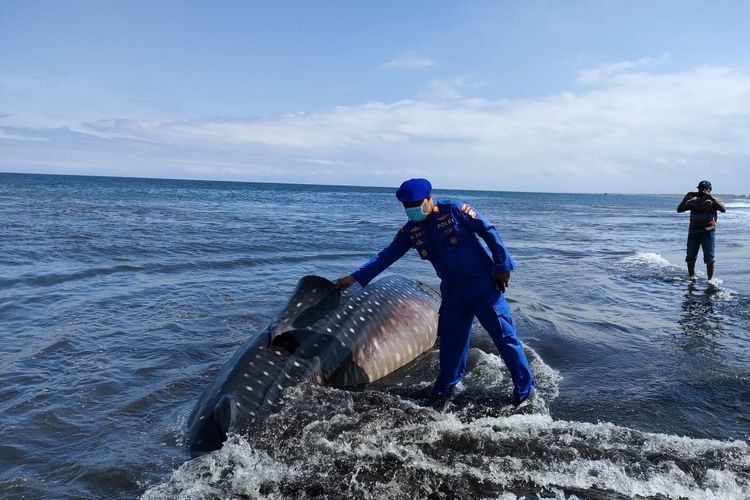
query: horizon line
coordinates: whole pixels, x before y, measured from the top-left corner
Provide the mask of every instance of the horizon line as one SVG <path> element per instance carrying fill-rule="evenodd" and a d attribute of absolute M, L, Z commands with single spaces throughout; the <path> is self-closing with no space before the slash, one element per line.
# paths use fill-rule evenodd
<path fill-rule="evenodd" d="M 226 180 L 191 178 L 152 177 L 119 175 L 85 174 L 51 173 L 27 172 L 10 172 L 0 171 L 0 175 L 18 175 L 41 176 L 74 177 L 103 178 L 147 180 L 229 183 L 240 184 L 257 184 L 341 188 L 364 188 L 389 190 L 395 190 L 397 186 L 385 186 L 346 184 L 319 184 L 303 182 L 258 181 Z M 587 192 L 565 191 L 525 191 L 458 188 L 442 188 L 433 186 L 433 191 L 462 191 L 484 193 L 506 193 L 529 194 L 562 194 L 607 195 L 630 196 L 646 195 L 651 196 L 680 196 L 680 193 L 630 193 L 610 191 L 591 191 Z M 719 193 L 725 196 L 746 197 L 750 194 Z"/>

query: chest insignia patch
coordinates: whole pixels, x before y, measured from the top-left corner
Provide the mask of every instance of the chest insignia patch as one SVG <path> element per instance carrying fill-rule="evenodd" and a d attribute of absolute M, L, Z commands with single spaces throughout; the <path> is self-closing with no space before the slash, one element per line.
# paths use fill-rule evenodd
<path fill-rule="evenodd" d="M 449 241 L 452 245 L 456 245 L 458 242 L 458 238 L 454 236 L 449 239 Z"/>
<path fill-rule="evenodd" d="M 447 215 L 445 219 L 438 219 L 437 227 L 440 229 L 448 227 L 454 224 L 454 221 L 452 217 L 448 216 Z"/>
<path fill-rule="evenodd" d="M 421 254 L 423 257 L 427 257 L 428 255 L 428 251 L 425 249 L 424 248 L 421 252 Z"/>

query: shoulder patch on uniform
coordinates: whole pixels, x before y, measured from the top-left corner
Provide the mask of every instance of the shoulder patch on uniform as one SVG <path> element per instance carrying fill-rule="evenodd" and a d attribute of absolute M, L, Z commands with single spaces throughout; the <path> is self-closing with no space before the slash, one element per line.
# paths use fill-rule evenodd
<path fill-rule="evenodd" d="M 477 214 L 475 210 L 470 206 L 466 203 L 462 203 L 460 210 L 464 213 L 468 215 L 473 218 L 477 218 Z"/>

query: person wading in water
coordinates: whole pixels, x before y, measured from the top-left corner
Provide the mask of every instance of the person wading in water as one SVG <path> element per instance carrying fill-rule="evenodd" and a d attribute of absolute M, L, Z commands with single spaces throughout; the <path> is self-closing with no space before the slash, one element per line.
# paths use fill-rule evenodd
<path fill-rule="evenodd" d="M 677 212 L 690 211 L 690 222 L 687 241 L 686 261 L 689 275 L 691 280 L 695 280 L 695 265 L 699 249 L 702 246 L 704 262 L 706 266 L 707 279 L 711 280 L 714 272 L 717 218 L 717 211 L 726 212 L 725 204 L 720 200 L 711 196 L 712 186 L 709 181 L 703 180 L 697 186 L 698 192 L 688 192 L 677 207 Z"/>

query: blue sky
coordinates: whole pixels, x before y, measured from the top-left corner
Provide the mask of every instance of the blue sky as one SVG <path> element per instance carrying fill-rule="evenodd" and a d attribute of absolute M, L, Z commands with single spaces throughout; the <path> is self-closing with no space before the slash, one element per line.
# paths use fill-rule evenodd
<path fill-rule="evenodd" d="M 750 193 L 750 1 L 313 1 L 235 2 L 3 0 L 0 4 L 0 171 L 389 186 L 413 176 L 428 176 L 436 187 L 528 191 L 683 193 L 703 178 L 711 179 L 718 193 Z"/>

